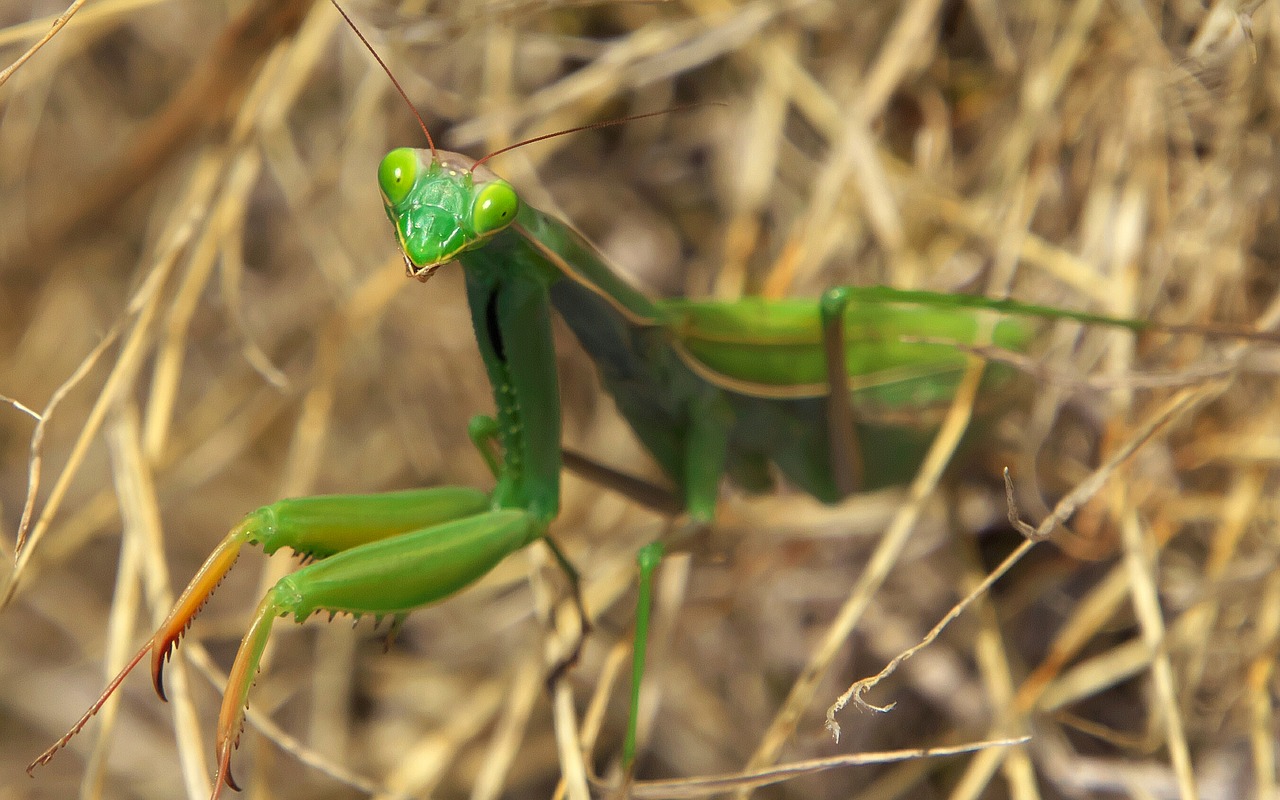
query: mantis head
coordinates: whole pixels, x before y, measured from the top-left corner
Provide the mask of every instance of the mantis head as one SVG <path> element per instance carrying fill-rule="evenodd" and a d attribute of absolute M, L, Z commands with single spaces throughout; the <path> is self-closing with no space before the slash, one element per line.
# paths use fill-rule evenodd
<path fill-rule="evenodd" d="M 493 157 L 530 144 L 565 135 L 670 113 L 681 107 L 592 123 L 527 139 L 499 149 L 474 162 L 458 154 L 437 150 L 427 125 L 392 72 L 336 0 L 330 1 L 376 60 L 416 118 L 430 149 L 398 148 L 385 155 L 379 168 L 379 181 L 387 213 L 393 224 L 404 258 L 408 276 L 424 282 L 442 265 L 508 227 L 516 218 L 521 206 L 514 188 L 483 166 Z"/>
<path fill-rule="evenodd" d="M 520 201 L 512 186 L 485 169 L 475 171 L 466 157 L 447 152 L 399 147 L 387 154 L 379 166 L 379 182 L 386 211 L 394 226 L 409 276 L 424 281 L 441 265 L 453 260 L 458 254 L 482 244 L 484 240 L 509 226 L 518 213 Z"/>

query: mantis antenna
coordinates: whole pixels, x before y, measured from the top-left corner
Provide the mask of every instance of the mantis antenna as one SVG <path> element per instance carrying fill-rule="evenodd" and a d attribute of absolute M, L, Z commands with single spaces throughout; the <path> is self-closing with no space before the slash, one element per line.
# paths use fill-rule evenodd
<path fill-rule="evenodd" d="M 472 173 L 479 166 L 494 157 L 530 144 L 561 136 L 579 132 L 613 126 L 653 117 L 664 115 L 709 105 L 727 105 L 720 103 L 696 103 L 672 107 L 661 110 L 633 115 L 587 124 L 537 136 L 503 147 L 484 156 L 475 162 L 471 168 Z"/>
<path fill-rule="evenodd" d="M 338 4 L 337 0 L 330 0 L 332 4 L 384 71 L 417 120 L 426 138 L 432 154 L 433 161 L 438 161 L 437 151 L 432 137 L 425 122 L 403 88 L 390 69 L 343 8 Z"/>

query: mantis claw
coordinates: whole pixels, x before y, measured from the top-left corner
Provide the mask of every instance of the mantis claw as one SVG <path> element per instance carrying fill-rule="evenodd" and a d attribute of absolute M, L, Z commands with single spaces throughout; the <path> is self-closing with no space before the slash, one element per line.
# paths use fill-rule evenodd
<path fill-rule="evenodd" d="M 104 705 L 133 669 L 150 653 L 152 657 L 152 680 L 159 698 L 167 701 L 162 682 L 163 666 L 182 636 L 211 594 L 237 560 L 241 546 L 252 539 L 262 522 L 256 514 L 252 514 L 239 524 L 213 552 L 184 591 L 178 602 L 151 639 L 147 641 L 107 686 L 98 699 L 68 732 L 26 767 L 29 775 L 37 767 L 48 763 L 89 721 Z"/>
<path fill-rule="evenodd" d="M 260 604 L 238 651 L 227 681 L 217 727 L 217 748 L 219 759 L 213 794 L 216 800 L 224 783 L 235 791 L 241 791 L 230 771 L 231 754 L 238 745 L 245 721 L 249 690 L 253 683 L 275 618 L 281 614 L 282 604 L 279 598 L 290 591 L 287 578 L 268 593 Z"/>
<path fill-rule="evenodd" d="M 219 759 L 217 771 L 215 775 L 211 800 L 217 800 L 224 784 L 236 792 L 240 792 L 241 788 L 233 778 L 230 768 L 230 758 L 235 746 L 233 741 L 228 740 L 222 743 L 219 748 Z"/>
<path fill-rule="evenodd" d="M 238 559 L 241 547 L 250 537 L 259 524 L 258 515 L 253 513 L 232 530 L 209 556 L 184 591 L 154 635 L 149 646 L 152 652 L 151 669 L 153 684 L 158 696 L 167 702 L 162 680 L 163 668 L 181 638 L 213 592 Z"/>

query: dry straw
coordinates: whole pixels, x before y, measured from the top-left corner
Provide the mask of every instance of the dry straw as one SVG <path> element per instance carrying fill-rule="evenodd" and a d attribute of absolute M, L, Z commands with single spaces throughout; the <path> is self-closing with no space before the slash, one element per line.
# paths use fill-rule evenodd
<path fill-rule="evenodd" d="M 79 715 L 212 546 L 246 511 L 286 495 L 488 482 L 465 421 L 492 406 L 456 270 L 442 269 L 428 286 L 405 281 L 373 177 L 389 146 L 422 144 L 413 117 L 330 5 L 299 0 L 99 0 L 83 9 L 0 88 L 0 551 L 0 585 L 0 798 L 33 796 L 200 797 L 208 793 L 210 740 L 223 672 L 258 595 L 293 563 L 245 557 L 182 647 L 189 669 L 169 671 L 171 706 L 161 706 L 139 676 L 66 754 L 28 780 L 22 767 Z M 539 143 L 491 163 L 535 204 L 572 221 L 653 294 L 811 296 L 838 282 L 973 292 L 1178 323 L 1274 324 L 1280 211 L 1275 143 L 1280 137 L 1280 8 L 1274 3 L 1212 3 L 770 0 L 366 2 L 348 8 L 419 106 L 440 146 L 479 155 L 521 138 L 608 118 L 701 102 L 692 110 Z M 727 491 L 713 532 L 694 538 L 663 569 L 640 766 L 639 796 L 698 796 L 713 792 L 802 797 L 1274 797 L 1273 659 L 1280 617 L 1275 461 L 1280 457 L 1275 347 L 1054 326 L 1024 366 L 1030 391 L 981 420 L 983 447 L 952 458 L 946 437 L 910 489 L 856 497 L 833 509 L 788 492 L 757 499 Z M 579 665 L 552 696 L 541 685 L 564 588 L 539 549 L 514 557 L 465 595 L 413 616 L 387 655 L 369 622 L 281 627 L 257 687 L 236 778 L 279 797 L 545 797 L 560 787 L 576 798 L 617 765 L 636 547 L 665 532 L 665 520 L 571 477 L 557 531 L 583 572 L 596 626 Z M 564 329 L 561 368 L 568 445 L 629 470 L 655 475 Z M 824 729 L 824 712 L 850 682 L 875 675 L 917 642 L 1024 540 L 1007 520 L 1003 467 L 1010 468 L 1021 518 L 1037 526 L 1060 501 L 1064 521 L 954 621 L 859 699 L 891 712 L 844 709 L 838 745 Z M 0 7 L 0 63 L 11 64 L 51 27 L 16 1 Z M 1026 738 L 974 754 L 851 767 L 864 754 Z M 955 405 L 950 435 L 962 432 L 971 409 Z"/>

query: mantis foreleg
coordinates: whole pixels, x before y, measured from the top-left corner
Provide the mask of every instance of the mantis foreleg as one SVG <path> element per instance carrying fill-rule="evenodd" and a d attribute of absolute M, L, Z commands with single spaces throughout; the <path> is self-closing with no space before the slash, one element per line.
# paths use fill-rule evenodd
<path fill-rule="evenodd" d="M 390 591 L 375 595 L 374 601 L 359 600 L 359 591 L 353 589 L 357 602 L 341 603 L 342 597 L 310 589 L 310 582 L 339 572 L 349 584 L 359 583 L 359 569 L 369 570 L 390 580 L 382 561 L 416 542 L 413 538 L 390 548 L 363 550 L 376 543 L 394 541 L 411 532 L 436 532 L 435 546 L 447 552 L 454 572 L 426 570 L 410 577 L 410 588 L 398 590 L 432 598 L 455 591 L 459 573 L 470 571 L 473 580 L 489 568 L 478 567 L 498 549 L 509 553 L 514 540 L 530 541 L 542 532 L 542 527 L 488 514 L 491 502 L 489 493 L 464 487 L 445 487 L 365 495 L 335 495 L 283 500 L 252 512 L 224 538 L 191 581 L 164 622 L 71 730 L 36 759 L 27 770 L 45 763 L 88 723 L 126 676 L 146 655 L 151 654 L 152 678 L 158 694 L 164 699 L 162 672 L 165 659 L 234 563 L 245 544 L 259 545 L 269 554 L 285 546 L 319 563 L 304 568 L 304 583 L 312 597 L 334 604 L 325 608 L 375 614 L 399 613 L 394 607 L 402 596 Z M 337 591 L 342 587 L 335 583 L 323 591 Z M 283 606 L 287 612 L 305 606 Z M 245 642 L 253 641 L 256 635 L 251 631 Z"/>
<path fill-rule="evenodd" d="M 387 615 L 400 615 L 444 598 L 475 582 L 505 557 L 541 536 L 545 531 L 528 513 L 519 510 L 499 509 L 357 546 L 305 567 L 281 579 L 264 597 L 242 642 L 230 674 L 221 709 L 217 733 L 218 771 L 215 781 L 215 798 L 221 781 L 236 789 L 229 768 L 231 753 L 238 742 L 248 696 L 274 620 L 282 616 L 293 616 L 299 623 L 316 612 Z"/>

